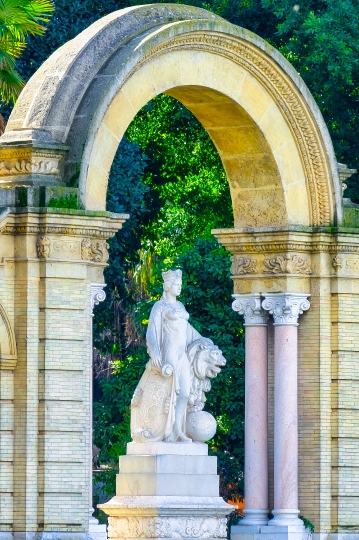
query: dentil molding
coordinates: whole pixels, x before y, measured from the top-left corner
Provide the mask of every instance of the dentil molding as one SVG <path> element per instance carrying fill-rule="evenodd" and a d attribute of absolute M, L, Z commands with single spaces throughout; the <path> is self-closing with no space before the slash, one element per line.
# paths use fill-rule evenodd
<path fill-rule="evenodd" d="M 263 293 L 264 300 L 263 300 L 262 305 L 263 309 L 269 312 L 274 317 L 274 325 L 286 325 L 297 326 L 299 315 L 310 308 L 310 303 L 308 298 L 311 294 L 291 293 Z"/>

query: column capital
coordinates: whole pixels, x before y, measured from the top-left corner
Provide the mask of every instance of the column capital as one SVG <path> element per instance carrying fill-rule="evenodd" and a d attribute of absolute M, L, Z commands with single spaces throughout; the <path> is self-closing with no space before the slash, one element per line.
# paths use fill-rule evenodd
<path fill-rule="evenodd" d="M 263 300 L 262 305 L 263 309 L 273 315 L 274 321 L 274 325 L 285 325 L 298 326 L 298 319 L 300 314 L 309 309 L 310 305 L 308 298 L 311 294 L 299 293 L 263 293 L 264 300 Z"/>
<path fill-rule="evenodd" d="M 268 314 L 262 309 L 261 302 L 261 293 L 254 293 L 252 294 L 236 294 L 232 295 L 235 299 L 232 304 L 232 309 L 242 315 L 244 315 L 245 322 L 245 326 L 254 326 L 267 325 L 268 321 Z"/>
<path fill-rule="evenodd" d="M 106 296 L 106 294 L 104 290 L 103 290 L 106 285 L 106 284 L 91 283 L 90 287 L 91 291 L 91 316 L 95 315 L 94 314 L 93 311 L 95 306 L 99 304 L 101 302 L 105 300 Z"/>

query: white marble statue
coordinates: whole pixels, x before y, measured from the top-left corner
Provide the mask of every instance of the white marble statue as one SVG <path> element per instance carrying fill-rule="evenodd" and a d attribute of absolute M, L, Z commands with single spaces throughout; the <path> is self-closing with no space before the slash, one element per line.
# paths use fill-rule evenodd
<path fill-rule="evenodd" d="M 182 274 L 181 270 L 163 272 L 163 297 L 152 307 L 146 338 L 148 351 L 150 358 L 143 375 L 135 391 L 131 404 L 131 435 L 135 442 L 158 441 L 177 442 L 204 442 L 212 437 L 216 430 L 216 421 L 209 413 L 202 411 L 206 399 L 204 393 L 211 389 L 210 379 L 215 377 L 226 362 L 221 352 L 210 339 L 204 338 L 188 323 L 189 315 L 182 303 L 177 300 L 182 284 Z"/>

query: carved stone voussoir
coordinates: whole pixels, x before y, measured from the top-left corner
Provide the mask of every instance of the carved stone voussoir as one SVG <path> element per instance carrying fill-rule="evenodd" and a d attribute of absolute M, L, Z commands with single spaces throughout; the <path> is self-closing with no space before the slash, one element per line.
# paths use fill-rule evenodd
<path fill-rule="evenodd" d="M 102 263 L 106 263 L 109 258 L 108 250 L 109 246 L 106 241 L 96 240 L 92 240 L 89 238 L 83 238 L 81 245 L 81 259 L 93 262 Z"/>
<path fill-rule="evenodd" d="M 172 49 L 179 50 L 202 50 L 214 52 L 236 63 L 249 72 L 263 84 L 276 101 L 277 105 L 281 109 L 296 137 L 302 156 L 307 178 L 310 195 L 312 220 L 313 225 L 329 224 L 331 218 L 330 199 L 326 179 L 327 165 L 321 141 L 318 135 L 313 128 L 313 122 L 310 112 L 276 64 L 264 53 L 257 50 L 254 46 L 243 40 L 207 32 L 193 32 L 187 35 L 174 37 L 152 49 L 148 54 L 143 57 L 141 64 L 147 63 L 152 57 L 166 53 Z M 127 75 L 126 80 L 131 76 L 132 72 Z M 134 69 L 140 68 L 138 63 Z"/>
<path fill-rule="evenodd" d="M 199 517 L 177 516 L 119 517 L 109 517 L 109 523 L 108 534 L 109 538 L 212 538 L 226 538 L 227 534 L 227 519 L 222 517 L 214 517 L 209 515 Z"/>
<path fill-rule="evenodd" d="M 277 293 L 269 294 L 263 293 L 264 298 L 262 305 L 263 309 L 273 315 L 275 325 L 298 325 L 298 321 L 299 315 L 310 308 L 310 303 L 308 299 L 309 294 L 289 293 Z"/>
<path fill-rule="evenodd" d="M 264 272 L 267 273 L 280 274 L 278 273 L 291 274 L 300 274 L 307 275 L 312 273 L 308 260 L 304 259 L 298 255 L 294 254 L 283 254 L 285 255 L 280 255 L 273 258 L 267 259 L 264 262 Z"/>
<path fill-rule="evenodd" d="M 231 273 L 232 275 L 255 274 L 257 271 L 257 261 L 251 258 L 243 256 L 232 256 L 231 259 L 232 263 L 231 268 Z"/>
<path fill-rule="evenodd" d="M 245 325 L 260 325 L 267 324 L 268 320 L 268 315 L 265 310 L 262 309 L 261 300 L 261 294 L 243 294 L 241 295 L 232 295 L 235 299 L 232 305 L 232 309 L 242 315 L 244 315 Z"/>

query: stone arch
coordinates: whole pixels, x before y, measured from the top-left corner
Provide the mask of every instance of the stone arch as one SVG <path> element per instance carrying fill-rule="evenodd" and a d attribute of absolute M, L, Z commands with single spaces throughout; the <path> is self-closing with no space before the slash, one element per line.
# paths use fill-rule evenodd
<path fill-rule="evenodd" d="M 5 309 L 0 301 L 0 367 L 3 369 L 14 369 L 16 365 L 17 353 L 16 343 L 14 331 L 12 325 Z"/>
<path fill-rule="evenodd" d="M 166 92 L 180 101 L 194 113 L 210 134 L 221 156 L 229 180 L 236 228 L 296 225 L 314 226 L 327 225 L 342 221 L 341 191 L 336 162 L 330 138 L 319 110 L 302 80 L 280 53 L 254 34 L 230 24 L 205 10 L 184 6 L 161 4 L 124 9 L 101 19 L 53 54 L 34 75 L 22 93 L 12 114 L 2 141 L 5 145 L 28 144 L 66 154 L 60 180 L 79 188 L 85 209 L 105 210 L 106 189 L 109 171 L 121 137 L 138 110 L 156 95 Z"/>

